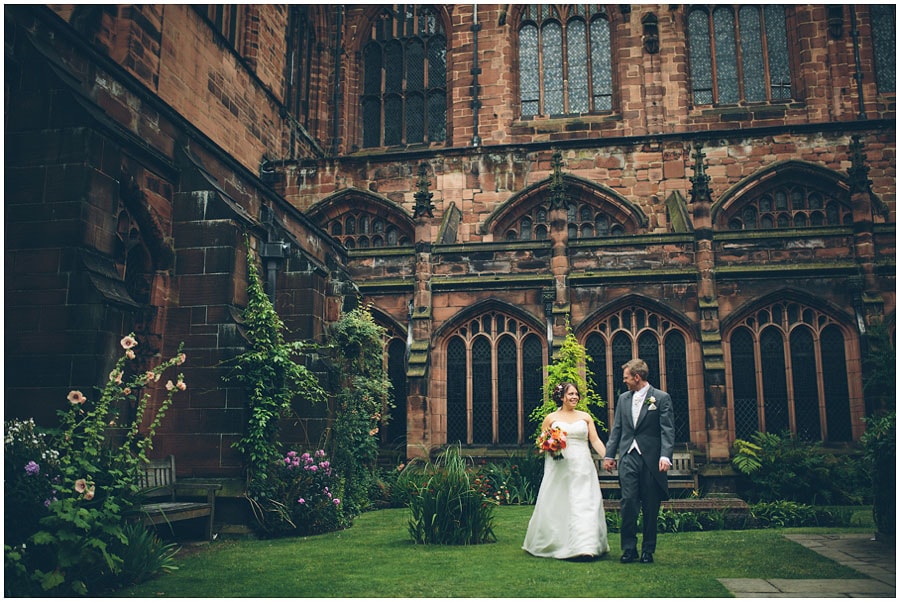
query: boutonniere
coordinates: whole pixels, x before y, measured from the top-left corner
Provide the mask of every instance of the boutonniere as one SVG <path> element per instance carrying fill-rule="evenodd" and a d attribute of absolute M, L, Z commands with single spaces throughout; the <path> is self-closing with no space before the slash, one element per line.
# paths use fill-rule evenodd
<path fill-rule="evenodd" d="M 652 411 L 657 409 L 657 404 L 656 406 L 657 399 L 653 396 L 651 396 L 646 399 L 645 400 L 645 404 L 649 405 L 648 406 L 648 411 Z"/>

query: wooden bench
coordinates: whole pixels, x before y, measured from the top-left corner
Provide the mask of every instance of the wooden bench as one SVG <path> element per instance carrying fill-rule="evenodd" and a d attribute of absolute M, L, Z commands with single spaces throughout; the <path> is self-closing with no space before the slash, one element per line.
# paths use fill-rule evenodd
<path fill-rule="evenodd" d="M 193 482 L 176 482 L 175 457 L 171 455 L 164 459 L 152 460 L 147 464 L 141 476 L 141 490 L 142 504 L 132 512 L 145 525 L 154 525 L 167 524 L 173 532 L 171 523 L 204 517 L 208 517 L 206 532 L 207 540 L 213 540 L 213 527 L 215 512 L 215 499 L 216 491 L 222 488 L 222 484 Z M 194 492 L 188 496 L 185 492 Z M 201 490 L 206 492 L 200 495 Z"/>
<path fill-rule="evenodd" d="M 680 488 L 698 490 L 699 486 L 698 470 L 695 466 L 693 453 L 689 451 L 675 451 L 672 458 L 673 465 L 668 472 L 668 488 Z M 602 459 L 595 455 L 594 458 L 597 463 L 598 475 L 601 488 L 610 489 L 616 489 L 620 487 L 617 470 L 609 471 L 604 470 L 602 466 Z"/>

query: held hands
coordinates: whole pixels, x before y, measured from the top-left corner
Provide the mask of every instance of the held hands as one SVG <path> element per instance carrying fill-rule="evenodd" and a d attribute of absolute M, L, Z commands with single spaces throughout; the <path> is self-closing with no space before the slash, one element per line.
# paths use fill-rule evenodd
<path fill-rule="evenodd" d="M 603 460 L 603 469 L 610 472 L 616 469 L 616 460 L 607 458 Z"/>

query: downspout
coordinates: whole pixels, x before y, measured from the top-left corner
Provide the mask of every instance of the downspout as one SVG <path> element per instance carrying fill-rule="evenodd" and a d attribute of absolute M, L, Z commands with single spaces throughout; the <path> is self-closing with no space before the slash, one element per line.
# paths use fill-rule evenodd
<path fill-rule="evenodd" d="M 856 70 L 854 76 L 857 83 L 857 89 L 859 101 L 859 109 L 858 119 L 868 119 L 864 108 L 863 85 L 863 73 L 861 68 L 861 64 L 859 44 L 859 33 L 857 25 L 855 6 L 851 5 L 849 6 L 851 21 L 851 35 L 853 39 L 853 44 Z"/>
<path fill-rule="evenodd" d="M 344 5 L 337 5 L 336 30 L 336 39 L 333 58 L 334 62 L 334 87 L 333 104 L 332 108 L 334 112 L 333 119 L 333 127 L 332 156 L 337 156 L 339 144 L 339 128 L 340 122 L 339 117 L 340 111 L 339 111 L 341 95 L 340 87 L 341 81 L 341 55 L 342 39 L 343 15 Z"/>
<path fill-rule="evenodd" d="M 473 24 L 470 29 L 473 33 L 473 66 L 470 73 L 473 75 L 472 94 L 473 99 L 471 105 L 473 112 L 473 128 L 472 147 L 479 147 L 481 144 L 481 140 L 478 134 L 479 124 L 479 111 L 481 104 L 479 97 L 480 85 L 479 87 L 478 77 L 481 72 L 479 65 L 478 52 L 478 33 L 482 26 L 478 23 L 477 4 L 473 4 Z"/>

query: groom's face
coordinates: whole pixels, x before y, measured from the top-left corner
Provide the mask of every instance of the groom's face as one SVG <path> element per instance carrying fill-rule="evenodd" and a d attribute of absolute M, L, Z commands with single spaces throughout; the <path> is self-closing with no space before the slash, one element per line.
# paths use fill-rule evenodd
<path fill-rule="evenodd" d="M 640 388 L 641 380 L 639 375 L 635 375 L 631 373 L 630 369 L 626 368 L 623 371 L 623 381 L 627 388 L 632 391 L 638 391 Z"/>

